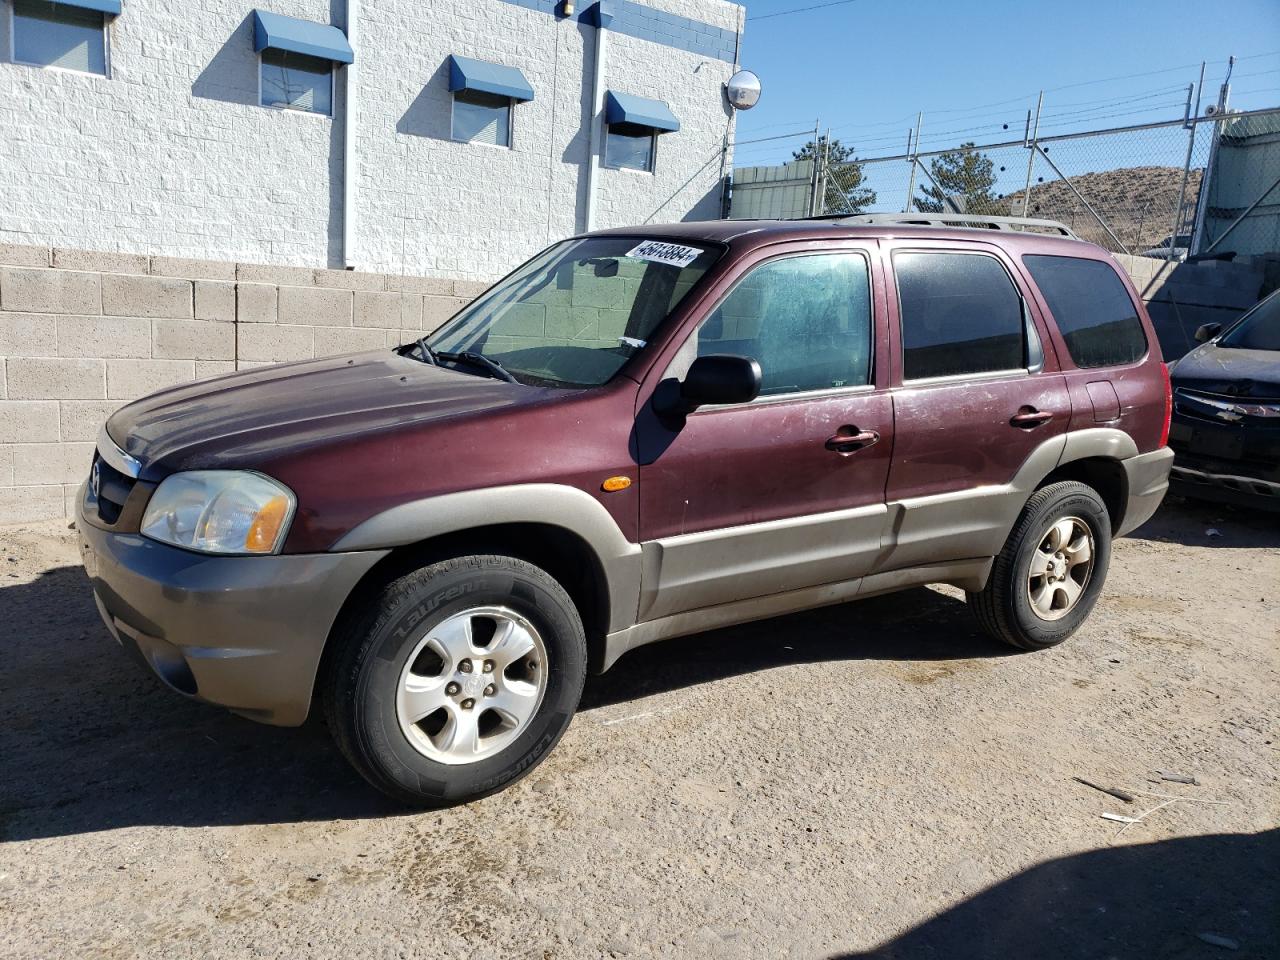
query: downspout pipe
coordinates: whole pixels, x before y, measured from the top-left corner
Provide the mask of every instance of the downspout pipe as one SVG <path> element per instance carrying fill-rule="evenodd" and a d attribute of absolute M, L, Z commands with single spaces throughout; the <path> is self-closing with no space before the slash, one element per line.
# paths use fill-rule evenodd
<path fill-rule="evenodd" d="M 588 154 L 586 177 L 585 231 L 595 229 L 596 213 L 596 193 L 603 135 L 608 29 L 615 17 L 611 0 L 599 0 L 584 12 L 583 20 L 596 28 L 594 51 L 592 83 L 592 113 L 589 127 Z"/>
<path fill-rule="evenodd" d="M 345 105 L 343 125 L 344 142 L 343 149 L 342 232 L 342 254 L 344 267 L 349 270 L 355 269 L 356 208 L 357 200 L 357 144 L 356 137 L 358 122 L 358 73 L 360 59 L 358 55 L 354 61 L 344 67 L 344 85 Z M 360 14 L 360 0 L 345 0 L 345 24 L 347 39 L 353 50 L 359 50 L 357 33 Z"/>

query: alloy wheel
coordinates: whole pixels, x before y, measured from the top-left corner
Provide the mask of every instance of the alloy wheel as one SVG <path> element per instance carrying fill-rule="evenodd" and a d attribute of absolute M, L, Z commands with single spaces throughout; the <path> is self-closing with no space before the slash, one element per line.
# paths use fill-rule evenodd
<path fill-rule="evenodd" d="M 503 606 L 482 606 L 456 613 L 426 631 L 402 669 L 397 691 L 397 714 L 401 728 L 411 746 L 430 759 L 444 764 L 468 764 L 491 756 L 514 742 L 536 714 L 548 684 L 546 647 L 537 629 L 521 615 Z"/>
<path fill-rule="evenodd" d="M 1050 621 L 1059 619 L 1075 608 L 1087 586 L 1093 570 L 1094 548 L 1092 530 L 1082 519 L 1073 516 L 1055 520 L 1044 533 L 1032 557 L 1027 584 L 1028 597 L 1032 610 L 1042 619 Z"/>

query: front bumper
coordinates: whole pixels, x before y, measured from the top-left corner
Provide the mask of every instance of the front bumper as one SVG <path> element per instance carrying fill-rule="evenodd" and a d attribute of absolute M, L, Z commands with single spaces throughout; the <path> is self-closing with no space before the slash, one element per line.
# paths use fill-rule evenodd
<path fill-rule="evenodd" d="M 1271 511 L 1280 512 L 1280 483 L 1255 477 L 1207 469 L 1198 469 L 1180 464 L 1174 465 L 1171 483 L 1174 492 L 1185 497 Z"/>
<path fill-rule="evenodd" d="M 299 725 L 306 719 L 322 651 L 338 612 L 358 581 L 388 551 L 248 557 L 204 555 L 158 543 L 136 534 L 106 530 L 85 517 L 85 492 L 82 488 L 76 511 L 81 553 L 101 615 L 116 640 L 139 657 L 170 687 L 188 697 L 220 705 L 259 721 L 286 726 Z"/>
<path fill-rule="evenodd" d="M 1174 492 L 1185 497 L 1280 512 L 1280 426 L 1274 417 L 1260 418 L 1247 416 L 1235 423 L 1188 416 L 1175 409 L 1169 442 L 1177 454 L 1171 483 Z"/>
<path fill-rule="evenodd" d="M 1167 446 L 1154 451 L 1125 459 L 1120 461 L 1126 474 L 1128 496 L 1123 518 L 1114 533 L 1117 537 L 1125 535 L 1143 524 L 1155 513 L 1168 491 L 1170 472 L 1174 454 Z"/>

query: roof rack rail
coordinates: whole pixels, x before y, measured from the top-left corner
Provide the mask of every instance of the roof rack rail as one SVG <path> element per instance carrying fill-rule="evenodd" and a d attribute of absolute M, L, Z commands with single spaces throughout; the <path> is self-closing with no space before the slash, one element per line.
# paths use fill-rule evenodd
<path fill-rule="evenodd" d="M 1021 217 L 941 212 L 937 213 L 891 213 L 839 214 L 808 217 L 803 219 L 859 224 L 880 225 L 888 224 L 955 227 L 1029 232 L 1045 232 L 1076 239 L 1077 235 L 1066 225 L 1055 220 Z"/>

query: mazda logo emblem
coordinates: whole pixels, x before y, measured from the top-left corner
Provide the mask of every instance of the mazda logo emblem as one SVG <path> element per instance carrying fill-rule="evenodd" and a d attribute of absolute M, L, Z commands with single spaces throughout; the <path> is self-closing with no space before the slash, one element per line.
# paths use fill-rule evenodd
<path fill-rule="evenodd" d="M 95 500 L 99 497 L 100 493 L 101 477 L 100 462 L 95 460 L 92 466 L 91 471 L 89 485 Z"/>

